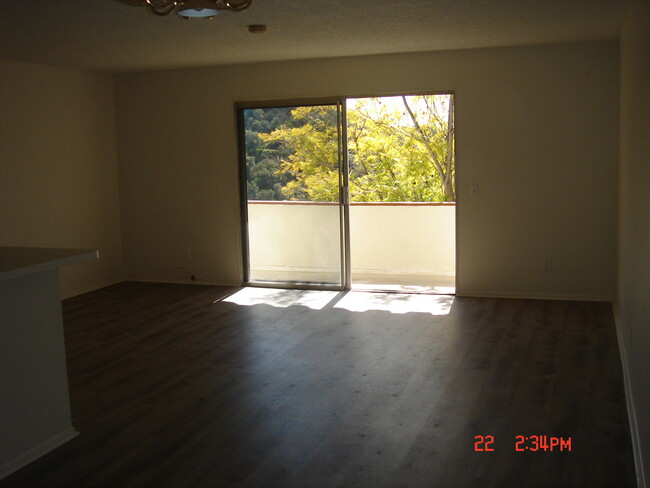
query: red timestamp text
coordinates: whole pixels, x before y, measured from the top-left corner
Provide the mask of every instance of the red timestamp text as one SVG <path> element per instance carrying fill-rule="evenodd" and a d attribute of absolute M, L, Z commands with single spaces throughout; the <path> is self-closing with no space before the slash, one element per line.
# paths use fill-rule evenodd
<path fill-rule="evenodd" d="M 521 435 L 516 435 L 514 446 L 516 452 L 572 452 L 572 437 L 565 437 L 542 435 L 531 435 L 527 436 Z M 491 452 L 495 451 L 495 437 L 492 435 L 476 435 L 474 438 L 474 451 L 479 452 Z"/>
<path fill-rule="evenodd" d="M 542 435 L 533 435 L 529 436 L 517 435 L 515 442 L 515 450 L 520 452 L 529 451 L 533 452 L 540 451 L 546 452 L 561 451 L 572 451 L 572 437 L 561 437 Z"/>
<path fill-rule="evenodd" d="M 494 451 L 494 447 L 492 447 L 494 443 L 494 435 L 475 435 L 474 450 L 477 451 L 482 451 L 487 452 Z"/>

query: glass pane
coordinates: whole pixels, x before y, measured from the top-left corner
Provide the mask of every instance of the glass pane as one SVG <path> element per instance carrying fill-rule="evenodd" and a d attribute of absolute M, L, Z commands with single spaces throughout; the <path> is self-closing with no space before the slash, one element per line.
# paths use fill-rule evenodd
<path fill-rule="evenodd" d="M 347 124 L 349 171 L 351 269 L 352 287 L 403 291 L 453 293 L 455 285 L 455 156 L 453 95 L 438 95 L 376 97 L 347 100 Z"/>
<path fill-rule="evenodd" d="M 249 282 L 280 282 L 341 285 L 341 265 L 338 144 L 338 113 L 335 105 L 244 109 L 249 256 Z"/>

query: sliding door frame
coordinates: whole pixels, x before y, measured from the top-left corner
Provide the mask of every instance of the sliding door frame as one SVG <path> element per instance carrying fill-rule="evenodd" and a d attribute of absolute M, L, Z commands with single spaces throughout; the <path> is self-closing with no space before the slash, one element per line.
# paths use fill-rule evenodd
<path fill-rule="evenodd" d="M 343 291 L 349 289 L 350 283 L 349 260 L 350 262 L 349 213 L 347 188 L 348 176 L 346 171 L 348 167 L 347 140 L 343 140 L 346 134 L 345 125 L 345 97 L 327 97 L 320 98 L 277 100 L 235 102 L 237 129 L 239 176 L 241 241 L 242 257 L 242 281 L 245 286 L 276 288 Z M 248 209 L 246 165 L 245 130 L 244 111 L 246 109 L 314 106 L 329 105 L 337 108 L 337 127 L 339 166 L 339 198 L 338 202 L 339 212 L 339 239 L 341 279 L 340 285 L 321 284 L 296 282 L 278 282 L 250 281 L 250 253 L 248 226 Z"/>
<path fill-rule="evenodd" d="M 340 246 L 341 250 L 341 276 L 342 286 L 344 290 L 351 290 L 351 255 L 350 250 L 351 246 L 350 231 L 349 178 L 349 166 L 347 128 L 347 98 L 340 98 L 337 102 L 338 117 L 339 167 L 339 178 L 340 180 L 339 187 L 340 222 L 341 228 L 340 234 L 341 240 Z"/>
<path fill-rule="evenodd" d="M 454 98 L 454 129 L 455 147 L 457 148 L 458 127 L 455 122 L 456 118 L 457 94 L 451 90 L 435 90 L 433 91 L 399 92 L 376 94 L 367 94 L 314 98 L 303 98 L 236 102 L 235 107 L 237 128 L 239 176 L 242 273 L 242 281 L 245 286 L 276 288 L 348 291 L 352 288 L 351 276 L 349 174 L 349 161 L 347 131 L 347 99 L 376 98 L 399 96 L 449 95 Z M 341 275 L 341 285 L 336 286 L 324 284 L 281 282 L 250 282 L 249 238 L 248 233 L 248 208 L 246 166 L 244 109 L 310 106 L 331 105 L 337 108 L 337 122 L 339 157 L 339 203 Z M 456 150 L 454 165 L 456 198 L 454 223 L 455 245 L 455 289 L 458 290 L 459 258 L 458 219 L 459 214 L 458 171 L 458 154 Z"/>

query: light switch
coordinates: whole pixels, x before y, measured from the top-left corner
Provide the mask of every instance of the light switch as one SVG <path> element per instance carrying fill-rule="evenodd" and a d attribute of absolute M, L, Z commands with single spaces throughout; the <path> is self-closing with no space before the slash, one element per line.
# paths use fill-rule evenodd
<path fill-rule="evenodd" d="M 470 188 L 470 196 L 473 197 L 478 197 L 479 195 L 479 188 L 478 184 L 472 184 Z"/>

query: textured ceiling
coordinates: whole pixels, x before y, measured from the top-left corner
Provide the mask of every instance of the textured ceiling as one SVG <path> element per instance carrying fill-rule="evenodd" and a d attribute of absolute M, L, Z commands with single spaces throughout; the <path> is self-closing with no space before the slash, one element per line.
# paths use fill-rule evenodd
<path fill-rule="evenodd" d="M 160 17 L 151 14 L 146 7 L 130 6 L 115 0 L 0 0 L 0 59 L 6 59 L 120 72 L 128 71 L 264 61 L 371 54 L 471 48 L 612 39 L 619 35 L 628 0 L 259 0 L 255 0 L 249 9 L 240 13 L 223 12 L 213 20 L 184 20 L 175 15 Z M 250 35 L 245 27 L 250 24 L 266 24 L 269 30 L 263 35 Z"/>

